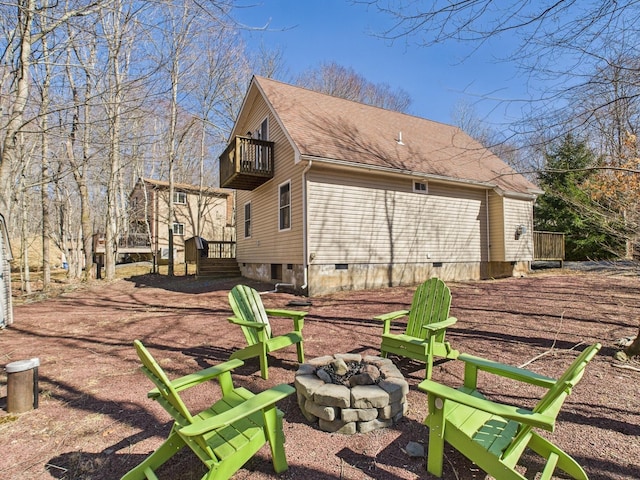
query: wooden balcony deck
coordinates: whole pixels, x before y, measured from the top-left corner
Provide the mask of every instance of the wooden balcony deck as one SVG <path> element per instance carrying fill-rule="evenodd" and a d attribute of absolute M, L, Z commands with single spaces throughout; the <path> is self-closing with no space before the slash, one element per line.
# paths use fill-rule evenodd
<path fill-rule="evenodd" d="M 273 142 L 255 139 L 250 137 L 236 136 L 219 158 L 220 162 L 220 187 L 225 188 L 230 188 L 242 190 L 253 190 L 272 178 L 274 173 L 273 163 Z"/>

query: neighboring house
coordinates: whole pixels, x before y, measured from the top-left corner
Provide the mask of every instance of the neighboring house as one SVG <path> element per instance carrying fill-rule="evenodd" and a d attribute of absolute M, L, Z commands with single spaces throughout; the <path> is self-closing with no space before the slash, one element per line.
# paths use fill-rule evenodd
<path fill-rule="evenodd" d="M 542 191 L 458 128 L 412 116 L 322 94 L 260 77 L 253 77 L 225 152 L 220 157 L 220 186 L 237 189 L 237 259 L 244 277 L 289 284 L 311 296 L 340 290 L 416 284 L 434 275 L 449 281 L 514 275 L 528 271 L 533 257 L 532 227 L 533 202 Z"/>
<path fill-rule="evenodd" d="M 201 237 L 208 241 L 231 240 L 235 239 L 234 210 L 234 191 L 210 187 L 204 188 L 186 184 L 174 184 L 173 202 L 174 218 L 169 221 L 169 182 L 149 179 L 139 179 L 130 195 L 130 230 L 128 236 L 129 244 L 147 244 L 160 263 L 167 263 L 169 256 L 169 228 L 173 228 L 174 263 L 185 263 L 185 241 L 193 237 Z M 119 251 L 127 251 L 124 247 Z"/>
<path fill-rule="evenodd" d="M 12 297 L 11 294 L 11 270 L 10 261 L 13 259 L 4 215 L 0 214 L 0 328 L 3 328 L 13 323 Z"/>

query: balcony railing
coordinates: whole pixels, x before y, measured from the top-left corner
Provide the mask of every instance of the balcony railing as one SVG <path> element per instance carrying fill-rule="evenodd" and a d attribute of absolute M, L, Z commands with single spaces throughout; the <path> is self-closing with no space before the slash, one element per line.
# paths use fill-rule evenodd
<path fill-rule="evenodd" d="M 253 190 L 273 177 L 274 172 L 273 163 L 273 142 L 255 139 L 250 137 L 236 136 L 220 157 L 220 185 L 224 188 L 232 188 L 242 190 Z"/>
<path fill-rule="evenodd" d="M 148 234 L 140 233 L 132 233 L 128 235 L 119 237 L 117 242 L 118 246 L 118 251 L 122 253 L 141 252 L 151 252 L 151 246 Z M 99 233 L 94 235 L 94 253 L 105 253 L 105 238 L 104 234 Z"/>

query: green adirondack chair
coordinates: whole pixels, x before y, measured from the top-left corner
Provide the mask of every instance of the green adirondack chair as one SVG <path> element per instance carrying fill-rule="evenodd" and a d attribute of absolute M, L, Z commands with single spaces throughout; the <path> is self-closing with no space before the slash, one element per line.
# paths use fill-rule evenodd
<path fill-rule="evenodd" d="M 255 395 L 245 388 L 232 386 L 231 370 L 244 364 L 239 360 L 232 360 L 171 381 L 141 342 L 136 340 L 134 344 L 142 364 L 142 370 L 157 387 L 147 394 L 162 405 L 174 419 L 174 424 L 166 441 L 140 464 L 123 476 L 121 480 L 158 479 L 154 472 L 187 444 L 207 467 L 208 471 L 201 479 L 228 479 L 268 442 L 270 446 L 274 470 L 279 473 L 288 469 L 283 443 L 282 414 L 276 407 L 276 403 L 294 392 L 294 388 L 284 383 Z M 192 414 L 182 401 L 179 392 L 215 378 L 220 384 L 221 397 L 209 408 L 197 414 Z"/>
<path fill-rule="evenodd" d="M 390 353 L 425 362 L 425 378 L 430 379 L 432 375 L 434 357 L 453 359 L 458 357 L 459 352 L 451 348 L 449 342 L 445 341 L 446 329 L 456 323 L 458 319 L 448 316 L 451 302 L 451 294 L 449 289 L 443 281 L 437 278 L 431 278 L 418 287 L 414 294 L 410 310 L 402 310 L 380 315 L 373 318 L 383 321 L 383 331 L 381 345 L 381 353 L 384 358 Z M 407 316 L 407 326 L 405 332 L 400 334 L 391 333 L 391 321 Z"/>
<path fill-rule="evenodd" d="M 237 285 L 229 293 L 229 303 L 234 313 L 233 317 L 228 318 L 229 322 L 240 326 L 249 345 L 232 353 L 229 359 L 239 359 L 244 360 L 255 357 L 259 357 L 261 377 L 268 380 L 268 367 L 267 354 L 294 344 L 296 345 L 298 363 L 304 363 L 304 356 L 302 331 L 304 323 L 304 318 L 308 312 L 277 309 L 265 309 L 259 293 L 253 288 L 243 285 Z M 293 319 L 294 330 L 274 337 L 268 316 L 277 317 L 285 317 Z"/>
<path fill-rule="evenodd" d="M 587 480 L 587 475 L 579 464 L 564 451 L 534 431 L 538 427 L 552 432 L 558 414 L 565 399 L 582 377 L 586 366 L 602 346 L 595 343 L 583 351 L 557 381 L 533 372 L 465 354 L 460 354 L 459 359 L 465 362 L 464 386 L 456 389 L 428 380 L 421 382 L 417 387 L 428 394 L 429 414 L 425 422 L 429 427 L 429 438 L 427 470 L 434 475 L 442 477 L 444 445 L 445 441 L 459 451 L 492 477 L 502 480 L 525 480 L 534 476 L 532 471 L 526 477 L 514 469 L 527 447 L 542 457 L 545 461 L 539 480 L 550 480 L 556 468 L 563 471 L 574 479 Z M 488 400 L 477 390 L 477 376 L 478 370 L 549 389 L 532 410 Z"/>

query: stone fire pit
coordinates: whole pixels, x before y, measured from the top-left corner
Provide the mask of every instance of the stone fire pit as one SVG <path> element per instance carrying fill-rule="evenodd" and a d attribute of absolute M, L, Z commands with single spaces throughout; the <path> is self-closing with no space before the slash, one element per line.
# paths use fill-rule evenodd
<path fill-rule="evenodd" d="M 295 382 L 298 403 L 305 418 L 312 423 L 317 423 L 321 430 L 346 434 L 364 433 L 381 428 L 389 427 L 402 418 L 407 410 L 406 396 L 408 392 L 408 384 L 398 369 L 391 360 L 376 356 L 362 356 L 358 354 L 336 354 L 314 358 L 301 365 L 296 373 Z"/>

